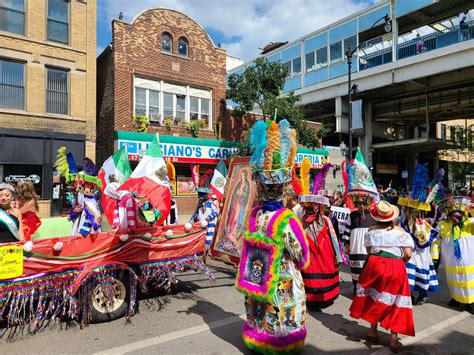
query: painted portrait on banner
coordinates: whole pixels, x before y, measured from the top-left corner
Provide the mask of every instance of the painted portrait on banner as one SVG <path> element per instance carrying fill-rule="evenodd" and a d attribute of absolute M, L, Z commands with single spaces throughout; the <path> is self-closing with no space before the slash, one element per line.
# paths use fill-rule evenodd
<path fill-rule="evenodd" d="M 219 214 L 220 218 L 211 250 L 211 255 L 237 264 L 239 260 L 241 252 L 241 238 L 247 224 L 254 202 L 256 191 L 256 185 L 252 178 L 252 168 L 249 163 L 249 156 L 242 158 L 233 158 L 230 164 L 228 179 L 223 201 L 223 206 Z"/>

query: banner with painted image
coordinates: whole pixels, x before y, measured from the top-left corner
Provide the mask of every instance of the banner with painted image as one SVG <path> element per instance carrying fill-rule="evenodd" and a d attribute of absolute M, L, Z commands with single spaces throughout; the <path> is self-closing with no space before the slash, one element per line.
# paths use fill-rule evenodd
<path fill-rule="evenodd" d="M 249 163 L 251 157 L 236 157 L 231 160 L 225 191 L 221 205 L 218 223 L 216 227 L 216 231 L 211 249 L 211 256 L 233 263 L 237 265 L 240 259 L 243 233 L 245 230 L 254 202 L 256 194 L 256 184 L 252 177 L 252 168 Z"/>
<path fill-rule="evenodd" d="M 336 217 L 336 218 L 338 222 L 339 234 L 341 235 L 345 233 L 350 224 L 350 213 L 351 213 L 350 209 L 341 207 L 331 206 L 331 217 Z"/>

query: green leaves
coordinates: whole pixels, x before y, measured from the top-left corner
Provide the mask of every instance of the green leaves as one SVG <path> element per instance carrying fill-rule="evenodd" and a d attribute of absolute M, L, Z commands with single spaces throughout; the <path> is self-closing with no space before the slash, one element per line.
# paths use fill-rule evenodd
<path fill-rule="evenodd" d="M 283 89 L 288 72 L 288 68 L 278 62 L 270 62 L 265 58 L 256 58 L 255 63 L 247 67 L 242 75 L 232 74 L 228 77 L 227 99 L 234 101 L 237 105 L 233 110 L 232 115 L 237 118 L 241 118 L 246 114 L 250 112 L 255 112 L 255 108 L 260 109 L 265 120 L 269 117 L 273 118 L 273 114 L 277 109 L 277 121 L 286 118 L 290 123 L 292 127 L 296 129 L 299 143 L 309 148 L 316 148 L 320 146 L 320 140 L 328 131 L 323 128 L 318 132 L 309 127 L 301 110 L 296 104 L 300 101 L 300 97 L 292 92 L 282 95 Z M 249 146 L 245 144 L 242 150 L 247 150 L 244 148 Z"/>

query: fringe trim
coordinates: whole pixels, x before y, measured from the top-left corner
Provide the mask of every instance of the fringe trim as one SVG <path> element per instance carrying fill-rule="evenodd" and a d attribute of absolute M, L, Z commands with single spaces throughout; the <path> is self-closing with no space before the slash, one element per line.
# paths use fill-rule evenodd
<path fill-rule="evenodd" d="M 245 345 L 251 350 L 267 354 L 289 354 L 297 352 L 303 348 L 307 332 L 306 326 L 292 332 L 285 336 L 277 336 L 262 332 L 260 332 L 246 323 L 244 323 L 242 334 Z"/>

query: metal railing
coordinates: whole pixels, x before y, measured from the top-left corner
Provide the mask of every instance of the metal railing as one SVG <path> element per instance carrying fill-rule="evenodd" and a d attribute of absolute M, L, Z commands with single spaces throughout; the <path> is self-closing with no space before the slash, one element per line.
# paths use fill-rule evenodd
<path fill-rule="evenodd" d="M 458 25 L 441 32 L 435 32 L 425 36 L 418 37 L 404 43 L 398 44 L 397 49 L 397 60 L 403 59 L 438 49 L 472 39 L 474 39 L 474 21 L 466 22 L 462 28 Z M 378 66 L 392 62 L 392 48 L 386 48 L 379 51 L 360 57 L 359 62 L 359 69 L 363 70 Z"/>

